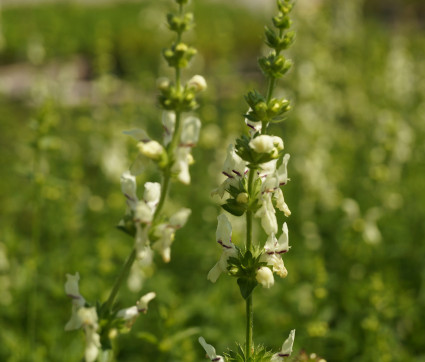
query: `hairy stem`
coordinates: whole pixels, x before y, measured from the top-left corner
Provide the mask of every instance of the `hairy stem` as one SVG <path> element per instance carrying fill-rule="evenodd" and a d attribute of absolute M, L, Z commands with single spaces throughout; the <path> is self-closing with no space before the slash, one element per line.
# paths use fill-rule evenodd
<path fill-rule="evenodd" d="M 246 300 L 246 349 L 245 353 L 247 362 L 248 360 L 249 362 L 252 351 L 253 341 L 253 310 L 252 293 Z M 246 251 L 252 251 L 252 211 L 248 210 L 246 213 Z M 250 169 L 248 177 L 248 193 L 251 200 L 252 196 L 252 192 L 254 176 L 256 171 L 255 169 Z"/>
<path fill-rule="evenodd" d="M 136 251 L 133 247 L 133 249 L 122 268 L 116 280 L 112 290 L 106 303 L 104 307 L 106 311 L 107 310 L 109 311 L 112 309 L 113 303 L 118 292 L 125 279 L 129 273 L 134 262 L 136 257 Z"/>

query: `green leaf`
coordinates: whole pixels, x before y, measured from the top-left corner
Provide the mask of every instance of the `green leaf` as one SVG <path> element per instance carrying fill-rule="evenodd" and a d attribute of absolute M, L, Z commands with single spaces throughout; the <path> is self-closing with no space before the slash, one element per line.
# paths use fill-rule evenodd
<path fill-rule="evenodd" d="M 238 203 L 235 199 L 228 199 L 226 202 L 226 204 L 222 205 L 222 208 L 233 215 L 238 216 L 242 216 L 245 212 L 247 208 L 247 205 Z"/>
<path fill-rule="evenodd" d="M 237 279 L 237 282 L 239 286 L 241 294 L 244 299 L 247 299 L 251 294 L 254 289 L 258 284 L 258 282 L 254 279 L 250 278 L 242 277 Z"/>

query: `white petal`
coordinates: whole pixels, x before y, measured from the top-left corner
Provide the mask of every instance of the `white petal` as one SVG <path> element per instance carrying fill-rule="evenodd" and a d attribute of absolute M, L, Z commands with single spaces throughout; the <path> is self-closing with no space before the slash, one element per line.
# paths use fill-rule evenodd
<path fill-rule="evenodd" d="M 140 298 L 140 299 L 137 303 L 137 308 L 139 312 L 146 312 L 146 311 L 148 307 L 148 303 L 156 297 L 156 293 L 152 292 L 150 292 Z"/>
<path fill-rule="evenodd" d="M 116 316 L 119 318 L 121 318 L 127 321 L 135 319 L 139 314 L 139 312 L 137 306 L 133 306 L 131 307 L 119 310 Z"/>
<path fill-rule="evenodd" d="M 289 154 L 285 154 L 283 158 L 283 161 L 279 168 L 277 170 L 277 175 L 279 182 L 280 185 L 287 184 L 288 180 L 287 165 L 290 158 L 290 156 Z"/>
<path fill-rule="evenodd" d="M 145 142 L 139 142 L 138 145 L 139 150 L 141 154 L 153 160 L 159 160 L 165 151 L 162 145 L 156 141 L 152 140 L 151 141 Z"/>
<path fill-rule="evenodd" d="M 220 214 L 217 219 L 218 219 L 218 224 L 216 232 L 216 241 L 225 247 L 231 247 L 231 242 L 232 226 L 225 214 Z"/>
<path fill-rule="evenodd" d="M 282 233 L 278 240 L 278 249 L 276 250 L 278 253 L 287 252 L 289 249 L 289 239 L 287 223 L 285 222 L 282 227 Z"/>
<path fill-rule="evenodd" d="M 199 135 L 201 127 L 201 123 L 199 119 L 195 117 L 189 117 L 184 120 L 182 132 L 181 137 L 181 142 L 183 145 L 192 147 L 193 146 L 197 143 L 199 139 Z"/>
<path fill-rule="evenodd" d="M 207 84 L 205 79 L 203 76 L 199 75 L 195 75 L 187 82 L 188 87 L 193 88 L 196 92 L 200 92 L 206 89 L 207 88 Z"/>
<path fill-rule="evenodd" d="M 161 191 L 161 184 L 156 182 L 146 182 L 144 185 L 144 197 L 143 195 L 144 200 L 151 209 L 153 213 L 160 199 Z"/>
<path fill-rule="evenodd" d="M 180 209 L 177 213 L 170 217 L 169 224 L 175 228 L 180 228 L 185 225 L 185 224 L 191 213 L 191 209 L 186 208 Z"/>
<path fill-rule="evenodd" d="M 140 129 L 131 129 L 133 130 L 123 131 L 123 134 L 130 136 L 135 139 L 135 140 L 144 142 L 148 142 L 150 139 L 146 132 L 144 130 Z"/>
<path fill-rule="evenodd" d="M 131 171 L 125 171 L 121 176 L 121 188 L 122 192 L 128 200 L 130 208 L 132 208 L 133 209 L 136 204 L 138 200 L 136 192 L 137 190 L 136 177 L 129 172 Z"/>
<path fill-rule="evenodd" d="M 278 227 L 274 208 L 271 199 L 271 194 L 265 193 L 262 197 L 262 204 L 260 208 L 256 213 L 255 216 L 261 218 L 261 224 L 266 233 L 269 235 L 273 233 L 277 233 Z"/>
<path fill-rule="evenodd" d="M 260 153 L 270 153 L 273 151 L 274 147 L 274 140 L 273 136 L 265 135 L 260 135 L 251 140 L 249 143 L 250 148 L 252 148 L 255 152 Z"/>
<path fill-rule="evenodd" d="M 217 356 L 215 348 L 211 345 L 206 343 L 205 339 L 203 337 L 199 337 L 198 341 L 201 344 L 209 358 L 217 362 L 224 362 L 224 360 L 222 356 Z"/>
<path fill-rule="evenodd" d="M 269 267 L 260 267 L 256 274 L 256 278 L 257 282 L 261 284 L 262 286 L 266 288 L 270 288 L 274 284 L 274 280 L 273 273 L 270 269 Z"/>
<path fill-rule="evenodd" d="M 162 122 L 164 129 L 164 145 L 168 145 L 171 141 L 175 128 L 175 113 L 171 112 L 167 112 L 165 110 L 162 114 Z"/>

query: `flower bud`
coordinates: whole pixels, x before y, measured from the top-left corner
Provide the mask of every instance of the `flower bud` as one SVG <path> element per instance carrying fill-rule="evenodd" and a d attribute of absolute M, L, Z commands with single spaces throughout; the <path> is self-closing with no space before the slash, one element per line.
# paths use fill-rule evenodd
<path fill-rule="evenodd" d="M 248 203 L 249 198 L 247 193 L 239 193 L 237 196 L 236 201 L 239 203 L 244 204 Z"/>
<path fill-rule="evenodd" d="M 163 146 L 156 141 L 152 140 L 151 141 L 145 142 L 139 142 L 138 147 L 140 152 L 145 156 L 153 160 L 159 160 L 164 152 L 164 150 Z"/>
<path fill-rule="evenodd" d="M 167 91 L 170 85 L 170 83 L 169 79 L 165 77 L 162 77 L 158 79 L 156 85 L 157 83 L 157 88 L 161 91 Z"/>
<path fill-rule="evenodd" d="M 261 284 L 262 286 L 266 288 L 270 288 L 274 283 L 274 279 L 272 271 L 267 267 L 262 267 L 257 270 L 256 278 L 257 282 Z"/>
<path fill-rule="evenodd" d="M 188 85 L 189 88 L 193 88 L 196 92 L 200 92 L 206 89 L 207 88 L 207 84 L 204 78 L 200 75 L 195 75 L 189 80 L 187 85 Z"/>
<path fill-rule="evenodd" d="M 271 153 L 274 147 L 273 142 L 273 137 L 271 136 L 265 135 L 261 135 L 249 141 L 249 145 L 255 152 L 260 153 Z"/>

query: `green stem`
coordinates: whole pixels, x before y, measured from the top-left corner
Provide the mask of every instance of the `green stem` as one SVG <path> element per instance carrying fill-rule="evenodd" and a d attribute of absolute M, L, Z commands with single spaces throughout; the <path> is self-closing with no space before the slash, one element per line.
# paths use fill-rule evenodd
<path fill-rule="evenodd" d="M 249 361 L 251 355 L 253 343 L 253 312 L 252 293 L 246 300 L 246 349 L 245 353 L 247 361 Z M 252 219 L 253 215 L 251 210 L 246 211 L 246 250 L 252 252 Z M 251 201 L 252 195 L 252 191 L 254 178 L 256 170 L 254 169 L 250 169 L 248 177 L 248 193 Z"/>
<path fill-rule="evenodd" d="M 250 361 L 253 347 L 253 309 L 252 296 L 252 292 L 251 294 L 246 300 L 246 314 L 247 318 L 246 323 L 246 348 L 245 353 L 246 357 L 246 361 Z"/>
<path fill-rule="evenodd" d="M 116 296 L 124 280 L 127 276 L 128 275 L 135 260 L 136 256 L 136 251 L 133 247 L 133 249 L 131 253 L 123 266 L 117 279 L 116 280 L 112 290 L 107 301 L 104 306 L 105 310 L 109 311 L 111 310 Z"/>
<path fill-rule="evenodd" d="M 276 82 L 276 78 L 270 77 L 269 77 L 267 93 L 266 98 L 266 103 L 268 104 L 270 101 L 272 97 L 273 92 Z M 262 134 L 267 134 L 268 122 L 266 121 L 262 121 Z"/>

